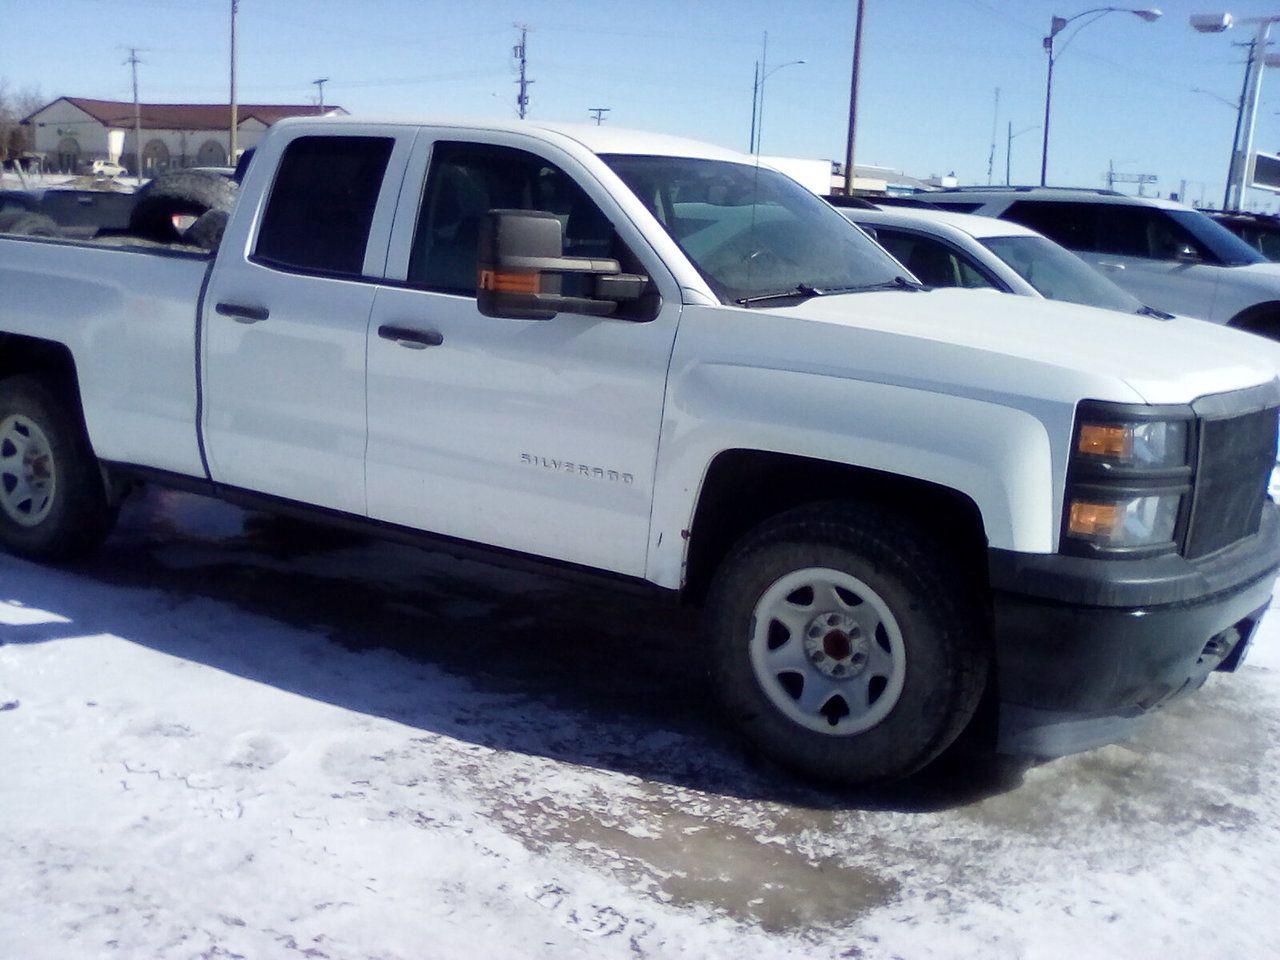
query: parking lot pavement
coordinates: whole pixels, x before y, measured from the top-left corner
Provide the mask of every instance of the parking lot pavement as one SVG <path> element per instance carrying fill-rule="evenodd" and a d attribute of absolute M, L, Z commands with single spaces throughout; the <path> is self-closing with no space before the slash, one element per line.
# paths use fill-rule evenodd
<path fill-rule="evenodd" d="M 1164 712 L 1135 741 L 1020 772 L 954 760 L 904 786 L 870 793 L 817 791 L 750 762 L 715 720 L 693 621 L 682 610 L 256 515 L 193 497 L 151 491 L 128 504 L 119 533 L 92 564 L 59 571 L 0 556 L 0 945 L 8 958 L 148 957 L 700 957 L 1260 958 L 1274 955 L 1274 892 L 1280 888 L 1280 624 L 1270 621 L 1247 667 Z"/>

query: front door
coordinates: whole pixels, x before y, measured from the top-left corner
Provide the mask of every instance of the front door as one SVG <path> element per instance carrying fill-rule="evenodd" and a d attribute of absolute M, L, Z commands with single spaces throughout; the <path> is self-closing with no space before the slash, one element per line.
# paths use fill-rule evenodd
<path fill-rule="evenodd" d="M 409 168 L 388 262 L 388 276 L 404 283 L 379 287 L 369 328 L 369 439 L 367 463 L 369 513 L 374 518 L 473 541 L 633 575 L 643 575 L 665 381 L 680 310 L 676 283 L 590 171 L 568 154 L 513 133 L 432 138 L 423 132 Z M 477 234 L 482 217 L 493 208 L 546 209 L 562 218 L 567 256 L 615 257 L 628 269 L 648 274 L 661 298 L 609 319 L 562 313 L 547 321 L 490 318 L 479 314 L 475 298 Z M 576 281 L 566 277 L 564 293 L 573 295 Z"/>
<path fill-rule="evenodd" d="M 203 426 L 206 454 L 212 478 L 219 483 L 356 514 L 365 514 L 365 339 L 377 281 L 381 279 L 395 201 L 416 128 L 347 128 L 341 136 L 301 134 L 285 142 L 270 139 L 251 167 L 242 192 L 253 197 L 275 175 L 256 234 L 236 217 L 224 239 L 203 304 Z"/>

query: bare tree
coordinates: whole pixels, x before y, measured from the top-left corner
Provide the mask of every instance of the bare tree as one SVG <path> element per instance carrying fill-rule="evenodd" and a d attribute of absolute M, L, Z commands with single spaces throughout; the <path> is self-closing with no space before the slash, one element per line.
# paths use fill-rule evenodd
<path fill-rule="evenodd" d="M 4 79 L 0 77 L 0 160 L 18 156 L 23 152 L 32 149 L 34 145 L 34 131 L 19 122 L 31 114 L 45 102 L 38 88 L 30 86 L 15 90 Z"/>

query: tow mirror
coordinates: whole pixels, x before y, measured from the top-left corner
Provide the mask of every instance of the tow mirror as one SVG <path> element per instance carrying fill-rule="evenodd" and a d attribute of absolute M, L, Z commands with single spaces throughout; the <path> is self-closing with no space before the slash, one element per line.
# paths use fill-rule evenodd
<path fill-rule="evenodd" d="M 547 211 L 494 209 L 487 212 L 480 226 L 477 253 L 477 303 L 480 313 L 489 317 L 547 320 L 562 312 L 601 316 L 613 316 L 621 302 L 640 299 L 648 283 L 648 277 L 623 273 L 617 260 L 563 256 L 563 227 L 558 216 Z M 569 274 L 594 276 L 594 297 L 565 296 L 561 294 L 563 276 Z"/>

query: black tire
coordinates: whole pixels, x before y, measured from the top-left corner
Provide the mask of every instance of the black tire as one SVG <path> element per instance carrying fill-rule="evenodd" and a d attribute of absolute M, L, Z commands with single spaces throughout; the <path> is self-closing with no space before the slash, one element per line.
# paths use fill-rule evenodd
<path fill-rule="evenodd" d="M 713 682 L 722 705 L 751 744 L 773 761 L 812 778 L 849 785 L 881 784 L 914 773 L 936 757 L 957 738 L 975 714 L 988 676 L 991 653 L 983 598 L 967 574 L 957 576 L 955 555 L 908 519 L 872 504 L 828 503 L 797 509 L 764 523 L 735 546 L 716 574 L 708 601 L 708 624 L 713 650 Z M 887 715 L 866 730 L 839 736 L 815 731 L 793 720 L 771 701 L 751 664 L 750 646 L 757 602 L 788 573 L 811 567 L 829 568 L 855 577 L 878 594 L 897 621 L 905 651 L 902 689 Z"/>
<path fill-rule="evenodd" d="M 200 216 L 211 210 L 231 211 L 238 187 L 229 179 L 217 174 L 200 171 L 182 171 L 157 177 L 138 191 L 138 198 L 130 216 L 129 231 L 134 235 L 163 242 L 178 242 L 183 239 L 174 228 L 172 218 L 178 215 Z"/>
<path fill-rule="evenodd" d="M 47 438 L 55 481 L 46 516 L 30 527 L 15 520 L 6 505 L 0 503 L 0 543 L 12 554 L 40 560 L 68 560 L 87 555 L 100 546 L 114 525 L 117 511 L 110 503 L 99 463 L 92 452 L 77 404 L 67 397 L 68 390 L 57 390 L 43 380 L 28 376 L 16 376 L 0 380 L 0 492 L 9 491 L 16 480 L 14 463 L 5 464 L 4 457 L 13 454 L 3 432 L 11 416 L 34 423 Z"/>
<path fill-rule="evenodd" d="M 56 237 L 61 235 L 61 230 L 56 221 L 44 214 L 26 211 L 0 213 L 0 234 L 47 237 Z"/>
<path fill-rule="evenodd" d="M 1229 327 L 1247 332 L 1273 340 L 1280 340 L 1280 304 L 1268 303 L 1246 309 L 1228 322 Z"/>
<path fill-rule="evenodd" d="M 222 210 L 209 210 L 200 216 L 182 237 L 185 242 L 211 252 L 216 252 L 221 242 L 229 217 L 229 212 Z"/>

